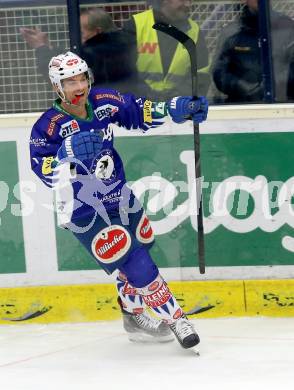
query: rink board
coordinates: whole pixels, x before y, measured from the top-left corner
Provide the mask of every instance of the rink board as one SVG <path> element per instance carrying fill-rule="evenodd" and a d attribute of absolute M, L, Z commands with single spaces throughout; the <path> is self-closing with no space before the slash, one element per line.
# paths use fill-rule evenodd
<path fill-rule="evenodd" d="M 194 183 L 193 125 L 189 122 L 179 125 L 166 124 L 143 135 L 121 129 L 115 129 L 116 138 L 115 143 L 124 160 L 129 183 L 135 187 L 150 219 L 157 240 L 151 253 L 166 280 L 204 280 L 283 279 L 294 278 L 294 201 L 293 151 L 294 147 L 294 105 L 257 105 L 226 107 L 211 107 L 208 121 L 201 125 L 201 144 L 202 172 L 204 177 L 203 194 L 204 225 L 207 273 L 203 276 L 198 272 L 196 219 L 190 208 L 195 204 Z M 52 191 L 41 183 L 32 172 L 30 167 L 28 144 L 31 126 L 41 114 L 0 115 L 0 288 L 28 286 L 80 285 L 110 282 L 109 278 L 99 267 L 92 257 L 69 232 L 56 227 Z M 231 193 L 224 200 L 227 188 Z"/>
<path fill-rule="evenodd" d="M 117 294 L 114 284 L 98 284 L 94 285 L 79 285 L 9 288 L 0 288 L 0 324 L 38 323 L 85 322 L 104 320 L 114 320 L 120 318 L 120 311 L 116 301 Z M 247 316 L 261 315 L 266 316 L 294 316 L 294 280 L 259 280 L 241 281 L 203 281 L 169 282 L 170 287 L 184 311 L 192 318 L 207 318 Z"/>

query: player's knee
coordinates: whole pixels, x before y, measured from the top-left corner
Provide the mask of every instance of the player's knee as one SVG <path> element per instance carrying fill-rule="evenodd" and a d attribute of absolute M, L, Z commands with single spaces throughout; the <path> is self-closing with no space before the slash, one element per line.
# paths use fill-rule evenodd
<path fill-rule="evenodd" d="M 140 288 L 144 287 L 153 281 L 157 276 L 159 272 L 157 267 L 149 254 L 148 250 L 143 247 L 140 247 L 131 252 L 129 256 L 127 261 L 120 269 L 127 277 L 128 282 L 134 287 Z"/>

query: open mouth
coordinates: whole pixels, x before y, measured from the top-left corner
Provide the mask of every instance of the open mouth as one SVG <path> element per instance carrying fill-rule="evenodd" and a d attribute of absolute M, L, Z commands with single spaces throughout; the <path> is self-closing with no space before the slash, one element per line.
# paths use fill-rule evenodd
<path fill-rule="evenodd" d="M 85 94 L 83 91 L 83 93 L 75 94 L 75 96 L 72 100 L 71 103 L 74 104 L 78 104 L 79 100 L 86 95 Z"/>

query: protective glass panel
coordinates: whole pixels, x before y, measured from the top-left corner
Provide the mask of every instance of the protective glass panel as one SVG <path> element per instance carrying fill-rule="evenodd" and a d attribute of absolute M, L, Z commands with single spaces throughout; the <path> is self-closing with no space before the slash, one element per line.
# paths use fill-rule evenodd
<path fill-rule="evenodd" d="M 259 103 L 272 101 L 268 98 L 271 81 L 273 85 L 273 102 L 288 102 L 293 100 L 293 71 L 291 63 L 293 62 L 293 15 L 294 3 L 290 0 L 281 1 L 271 0 L 270 7 L 269 33 L 270 41 L 270 58 L 266 51 L 261 49 L 265 44 L 262 39 L 265 35 L 266 20 L 261 21 L 258 9 L 258 0 L 246 0 L 242 1 L 213 2 L 213 11 L 201 26 L 202 30 L 207 24 L 212 30 L 216 29 L 216 38 L 211 46 L 210 37 L 206 36 L 209 47 L 211 60 L 211 83 L 209 91 L 210 101 L 215 104 L 232 103 Z M 271 74 L 271 66 L 273 66 L 273 71 Z"/>
<path fill-rule="evenodd" d="M 259 23 L 258 12 L 258 0 L 248 0 L 246 1 L 232 1 L 217 5 L 214 11 L 217 20 L 216 24 L 218 32 L 214 47 L 211 52 L 212 56 L 211 73 L 212 80 L 211 91 L 211 99 L 215 104 L 230 103 L 236 103 L 240 104 L 261 102 L 263 99 L 263 88 L 262 79 L 261 56 L 259 45 L 259 32 L 258 27 Z M 219 13 L 218 9 L 222 9 L 224 17 Z"/>
<path fill-rule="evenodd" d="M 294 98 L 294 42 L 293 38 L 294 34 L 294 0 L 283 1 L 271 0 L 270 22 L 271 36 L 272 58 L 274 86 L 274 94 L 276 102 L 293 102 Z"/>

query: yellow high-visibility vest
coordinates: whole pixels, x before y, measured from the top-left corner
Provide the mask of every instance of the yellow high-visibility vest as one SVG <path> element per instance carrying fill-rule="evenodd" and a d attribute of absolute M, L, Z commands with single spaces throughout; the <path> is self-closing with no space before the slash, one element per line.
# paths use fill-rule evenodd
<path fill-rule="evenodd" d="M 141 76 L 152 89 L 158 91 L 163 91 L 172 89 L 179 85 L 184 76 L 190 71 L 190 60 L 187 51 L 182 44 L 178 44 L 173 58 L 172 59 L 169 69 L 166 75 L 163 74 L 163 69 L 160 52 L 157 31 L 152 28 L 154 21 L 154 17 L 153 10 L 151 9 L 133 16 L 136 24 L 137 46 L 138 50 L 137 69 Z M 189 18 L 190 29 L 187 31 L 187 35 L 195 42 L 197 42 L 199 33 L 199 28 L 198 24 Z"/>

